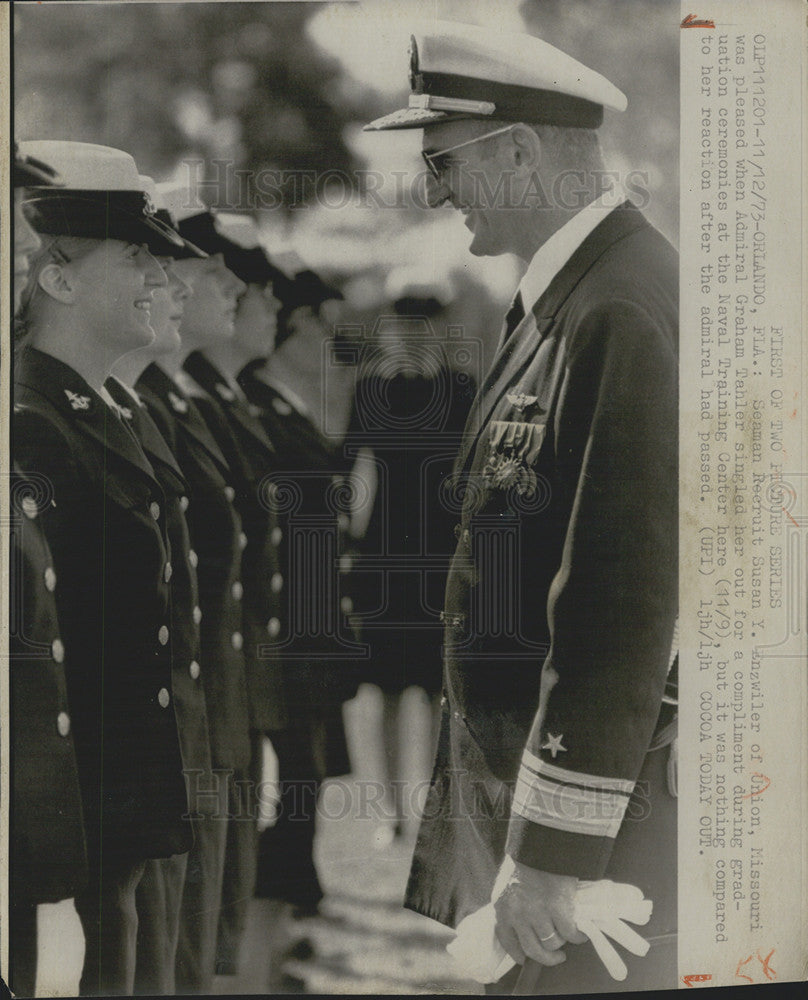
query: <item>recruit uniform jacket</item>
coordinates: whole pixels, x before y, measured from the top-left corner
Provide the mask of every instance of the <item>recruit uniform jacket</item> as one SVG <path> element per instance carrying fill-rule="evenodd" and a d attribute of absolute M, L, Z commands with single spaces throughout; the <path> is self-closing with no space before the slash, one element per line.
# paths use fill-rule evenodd
<path fill-rule="evenodd" d="M 200 621 L 202 679 L 206 698 L 213 767 L 243 771 L 250 762 L 249 720 L 243 646 L 240 582 L 241 553 L 247 542 L 235 504 L 235 491 L 231 470 L 192 399 L 156 365 L 152 364 L 144 372 L 135 387 L 173 451 L 190 488 L 189 503 L 186 514 L 198 577 L 200 611 L 195 615 Z"/>
<path fill-rule="evenodd" d="M 119 407 L 121 415 L 141 444 L 163 488 L 168 536 L 171 548 L 171 559 L 166 568 L 170 588 L 172 644 L 172 687 L 183 763 L 186 772 L 193 772 L 207 788 L 210 783 L 211 758 L 206 701 L 201 675 L 201 663 L 198 584 L 196 569 L 197 556 L 190 545 L 190 538 L 185 513 L 190 505 L 190 489 L 169 447 L 144 404 L 137 404 L 130 393 L 116 379 L 110 378 L 105 386 Z M 191 803 L 193 815 L 200 810 L 195 807 L 207 803 L 204 795 L 199 803 Z"/>
<path fill-rule="evenodd" d="M 243 618 L 245 665 L 252 728 L 259 731 L 277 731 L 287 724 L 287 714 L 278 640 L 286 597 L 283 592 L 288 585 L 281 568 L 279 556 L 282 532 L 268 493 L 271 487 L 271 473 L 277 469 L 277 458 L 274 447 L 245 398 L 235 393 L 221 374 L 202 354 L 196 352 L 187 359 L 185 367 L 211 398 L 199 404 L 232 470 L 237 504 L 248 543 L 242 554 Z"/>
<path fill-rule="evenodd" d="M 289 628 L 283 648 L 286 655 L 289 698 L 295 704 L 321 709 L 327 714 L 355 695 L 358 681 L 352 658 L 358 652 L 347 618 L 353 608 L 348 595 L 344 593 L 344 574 L 340 574 L 339 563 L 348 524 L 348 513 L 342 502 L 348 494 L 341 489 L 347 470 L 346 463 L 304 413 L 256 373 L 257 365 L 249 365 L 240 373 L 239 382 L 259 414 L 260 421 L 275 446 L 280 474 L 277 483 L 287 501 L 280 505 L 280 518 L 284 529 L 282 554 L 296 599 L 288 608 Z"/>
<path fill-rule="evenodd" d="M 633 206 L 625 204 L 609 214 L 586 239 L 503 344 L 473 406 L 456 466 L 457 488 L 463 499 L 457 547 L 448 576 L 444 612 L 444 715 L 436 768 L 414 857 L 407 905 L 451 925 L 487 902 L 504 853 L 534 868 L 590 880 L 605 876 L 620 829 L 652 825 L 628 822 L 627 808 L 657 725 L 670 658 L 677 599 L 677 255 Z"/>
<path fill-rule="evenodd" d="M 163 491 L 144 453 L 117 415 L 71 367 L 30 347 L 19 355 L 15 388 L 15 458 L 22 469 L 43 474 L 53 485 L 55 505 L 41 515 L 59 581 L 56 597 L 61 633 L 70 657 L 67 686 L 83 799 L 89 857 L 97 862 L 99 846 L 105 863 L 184 853 L 192 843 L 181 760 L 172 694 L 170 609 L 166 567 L 170 559 Z"/>
<path fill-rule="evenodd" d="M 16 471 L 12 476 L 10 542 L 10 743 L 12 750 L 10 827 L 10 882 L 13 904 L 54 902 L 73 896 L 86 880 L 86 854 L 80 793 L 65 673 L 71 666 L 57 620 L 55 592 L 59 583 L 39 515 L 55 500 L 38 477 L 28 480 Z"/>

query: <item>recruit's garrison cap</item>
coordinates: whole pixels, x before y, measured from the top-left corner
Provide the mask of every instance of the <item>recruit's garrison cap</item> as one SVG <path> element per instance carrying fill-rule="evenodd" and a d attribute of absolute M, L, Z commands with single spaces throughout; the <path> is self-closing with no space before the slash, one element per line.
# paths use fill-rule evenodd
<path fill-rule="evenodd" d="M 601 75 L 544 41 L 531 35 L 498 31 L 455 22 L 437 20 L 411 36 L 409 56 L 411 93 L 408 107 L 378 119 L 365 126 L 366 131 L 409 129 L 464 118 L 500 120 L 595 129 L 602 123 L 604 107 L 623 112 L 627 104 L 625 95 Z"/>
<path fill-rule="evenodd" d="M 41 140 L 20 143 L 20 152 L 26 157 L 47 163 L 61 175 L 64 186 L 28 185 L 25 201 L 36 209 L 33 225 L 38 232 L 50 235 L 100 239 L 115 239 L 146 245 L 155 254 L 170 254 L 182 244 L 180 237 L 155 216 L 155 207 L 150 198 L 142 189 L 134 159 L 124 151 L 96 144 L 57 140 Z"/>

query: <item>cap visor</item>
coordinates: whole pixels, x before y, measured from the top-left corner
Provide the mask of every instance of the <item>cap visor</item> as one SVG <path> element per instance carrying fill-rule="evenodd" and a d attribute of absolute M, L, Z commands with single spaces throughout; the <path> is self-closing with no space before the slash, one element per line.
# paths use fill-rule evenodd
<path fill-rule="evenodd" d="M 186 241 L 170 227 L 155 218 L 143 218 L 143 220 L 138 220 L 138 224 L 144 228 L 144 241 L 152 253 L 163 255 L 172 255 L 176 252 L 186 250 Z"/>
<path fill-rule="evenodd" d="M 416 108 L 405 108 L 375 120 L 364 126 L 363 131 L 401 130 L 405 129 L 422 128 L 430 124 L 471 116 L 466 115 Z"/>

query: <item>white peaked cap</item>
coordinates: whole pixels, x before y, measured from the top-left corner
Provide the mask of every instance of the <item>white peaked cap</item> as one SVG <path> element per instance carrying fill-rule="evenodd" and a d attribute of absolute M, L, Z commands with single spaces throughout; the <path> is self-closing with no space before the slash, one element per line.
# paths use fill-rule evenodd
<path fill-rule="evenodd" d="M 256 221 L 252 216 L 242 213 L 230 213 L 220 212 L 215 215 L 215 227 L 220 234 L 245 249 L 251 249 L 260 245 L 260 235 Z"/>
<path fill-rule="evenodd" d="M 135 159 L 127 152 L 102 145 L 64 140 L 33 140 L 19 143 L 21 153 L 47 162 L 62 176 L 65 188 L 75 190 L 114 191 L 142 191 Z"/>
<path fill-rule="evenodd" d="M 548 43 L 531 35 L 498 31 L 455 22 L 436 20 L 413 32 L 410 51 L 410 80 L 412 91 L 408 107 L 366 125 L 367 130 L 415 128 L 455 117 L 488 118 L 593 128 L 601 124 L 604 107 L 623 112 L 628 104 L 625 95 L 604 77 Z"/>
<path fill-rule="evenodd" d="M 385 297 L 394 302 L 402 298 L 434 299 L 444 306 L 451 302 L 455 294 L 453 284 L 447 276 L 434 274 L 431 268 L 415 265 L 395 268 L 390 273 L 385 284 Z"/>
<path fill-rule="evenodd" d="M 161 206 L 167 210 L 176 223 L 208 211 L 208 208 L 199 196 L 198 190 L 193 186 L 186 183 L 171 181 L 157 183 L 156 187 Z"/>

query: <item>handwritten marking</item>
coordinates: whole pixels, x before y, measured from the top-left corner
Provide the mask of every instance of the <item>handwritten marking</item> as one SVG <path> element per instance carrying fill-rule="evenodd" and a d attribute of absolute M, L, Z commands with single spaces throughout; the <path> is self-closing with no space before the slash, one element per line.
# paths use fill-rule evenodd
<path fill-rule="evenodd" d="M 695 14 L 688 14 L 681 23 L 680 28 L 708 28 L 713 29 L 715 28 L 715 24 L 713 20 L 705 19 L 697 19 Z"/>
<path fill-rule="evenodd" d="M 712 979 L 712 974 L 691 974 L 682 977 L 682 980 L 687 987 L 693 988 L 693 984 L 696 982 L 704 982 Z"/>
<path fill-rule="evenodd" d="M 782 507 L 783 511 L 789 519 L 794 525 L 794 526 L 799 528 L 799 525 L 786 508 Z"/>
<path fill-rule="evenodd" d="M 745 959 L 740 960 L 736 969 L 736 978 L 742 978 L 747 979 L 749 983 L 753 983 L 753 977 L 746 974 L 740 972 L 741 967 L 745 965 L 751 961 L 753 956 L 751 954 Z"/>
<path fill-rule="evenodd" d="M 775 950 L 773 947 L 766 958 L 762 959 L 758 951 L 757 956 L 763 967 L 763 971 L 767 978 L 767 979 L 772 980 L 777 977 L 777 972 L 770 967 L 769 962 Z"/>
<path fill-rule="evenodd" d="M 765 780 L 766 784 L 762 787 L 748 793 L 741 798 L 744 799 L 750 798 L 763 793 L 771 784 L 771 779 L 759 772 L 753 772 L 752 777 L 755 778 L 759 778 Z"/>

